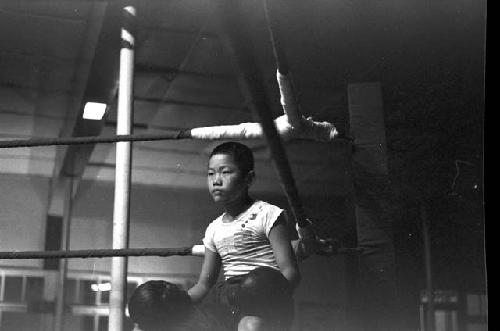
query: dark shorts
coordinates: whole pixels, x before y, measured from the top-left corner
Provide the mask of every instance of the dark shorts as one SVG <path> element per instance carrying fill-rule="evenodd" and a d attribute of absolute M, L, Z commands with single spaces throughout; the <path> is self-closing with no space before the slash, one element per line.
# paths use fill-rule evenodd
<path fill-rule="evenodd" d="M 260 267 L 246 275 L 232 277 L 215 285 L 211 294 L 211 301 L 223 309 L 226 313 L 222 318 L 226 320 L 222 322 L 231 330 L 236 330 L 239 322 L 244 316 L 259 316 L 272 326 L 272 330 L 288 330 L 293 320 L 294 312 L 294 303 L 291 290 L 287 280 L 282 276 L 280 272 L 274 269 L 266 267 Z"/>

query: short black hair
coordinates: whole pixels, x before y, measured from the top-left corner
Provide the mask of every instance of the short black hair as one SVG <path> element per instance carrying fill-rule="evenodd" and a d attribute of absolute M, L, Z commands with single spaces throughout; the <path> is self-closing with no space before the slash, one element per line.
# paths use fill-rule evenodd
<path fill-rule="evenodd" d="M 254 170 L 254 160 L 253 153 L 249 147 L 241 143 L 235 142 L 225 142 L 215 147 L 210 154 L 210 158 L 215 155 L 221 154 L 225 155 L 229 155 L 233 157 L 234 161 L 238 166 L 241 171 L 245 174 L 253 170 Z"/>

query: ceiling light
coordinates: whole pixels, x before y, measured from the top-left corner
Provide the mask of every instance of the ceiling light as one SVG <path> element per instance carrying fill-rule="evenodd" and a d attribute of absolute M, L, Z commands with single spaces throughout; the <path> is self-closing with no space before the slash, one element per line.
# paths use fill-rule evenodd
<path fill-rule="evenodd" d="M 107 105 L 102 103 L 92 102 L 88 102 L 85 104 L 83 116 L 84 119 L 93 120 L 100 120 L 103 118 L 106 108 Z"/>

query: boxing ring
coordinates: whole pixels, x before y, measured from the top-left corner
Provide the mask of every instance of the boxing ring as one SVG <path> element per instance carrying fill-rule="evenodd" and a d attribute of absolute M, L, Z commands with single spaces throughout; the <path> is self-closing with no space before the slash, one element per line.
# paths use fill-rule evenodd
<path fill-rule="evenodd" d="M 306 215 L 283 144 L 283 140 L 303 139 L 327 142 L 339 141 L 343 143 L 352 144 L 353 140 L 341 135 L 333 124 L 326 122 L 319 122 L 301 115 L 292 79 L 283 48 L 280 43 L 279 32 L 279 25 L 268 0 L 264 0 L 264 7 L 277 68 L 277 79 L 284 113 L 276 119 L 272 118 L 272 114 L 250 43 L 246 43 L 248 33 L 240 20 L 243 14 L 238 1 L 222 0 L 218 2 L 224 45 L 232 57 L 237 74 L 240 88 L 251 110 L 259 120 L 259 123 L 245 123 L 213 127 L 201 127 L 159 134 L 131 134 L 133 109 L 134 55 L 136 40 L 136 9 L 130 5 L 123 9 L 123 26 L 121 30 L 120 69 L 119 79 L 117 129 L 115 136 L 53 138 L 45 139 L 0 140 L 0 149 L 48 146 L 105 143 L 116 143 L 116 163 L 113 220 L 113 249 L 45 251 L 37 252 L 26 251 L 0 252 L 0 259 L 55 259 L 112 257 L 111 272 L 111 287 L 109 307 L 109 331 L 123 331 L 123 319 L 126 304 L 125 293 L 127 274 L 127 256 L 174 256 L 201 255 L 199 246 L 172 248 L 156 248 L 134 249 L 128 248 L 128 239 L 131 174 L 131 142 L 147 141 L 196 139 L 203 140 L 234 139 L 265 139 L 269 148 L 275 170 L 279 178 L 299 233 L 299 238 L 312 240 L 316 236 Z M 353 249 L 341 248 L 335 253 L 353 253 Z"/>

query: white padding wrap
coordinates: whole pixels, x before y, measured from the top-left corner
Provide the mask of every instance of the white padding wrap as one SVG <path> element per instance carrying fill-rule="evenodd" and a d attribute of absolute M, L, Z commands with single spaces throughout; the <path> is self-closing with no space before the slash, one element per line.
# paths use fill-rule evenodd
<path fill-rule="evenodd" d="M 283 115 L 275 119 L 275 124 L 279 134 L 284 140 L 288 140 L 296 138 L 300 138 L 321 141 L 329 141 L 334 139 L 338 133 L 335 127 L 330 122 L 316 122 L 309 118 L 300 117 L 302 124 L 300 130 L 290 124 L 289 119 L 287 115 Z M 229 125 L 223 126 L 195 128 L 191 130 L 191 137 L 194 139 L 215 140 L 220 139 L 259 139 L 263 138 L 263 131 L 259 123 L 242 123 L 237 125 Z"/>
<path fill-rule="evenodd" d="M 205 248 L 204 245 L 194 245 L 191 250 L 192 255 L 197 256 L 204 256 L 205 252 Z"/>
<path fill-rule="evenodd" d="M 313 121 L 311 117 L 305 118 L 303 117 L 304 128 L 303 129 L 298 136 L 304 139 L 309 139 L 319 141 L 330 141 L 334 139 L 338 134 L 338 132 L 334 125 L 326 121 L 320 122 Z"/>
<path fill-rule="evenodd" d="M 263 136 L 262 129 L 259 123 L 243 123 L 236 125 L 229 125 L 223 126 L 207 127 L 195 128 L 191 130 L 191 135 L 193 139 L 207 139 L 211 140 L 222 139 L 251 139 L 260 138 Z"/>
<path fill-rule="evenodd" d="M 301 115 L 299 114 L 299 110 L 298 103 L 296 99 L 293 87 L 292 81 L 289 75 L 284 75 L 277 71 L 277 80 L 280 92 L 280 102 L 282 105 L 285 114 L 289 116 L 290 123 L 292 123 L 294 127 L 300 127 L 301 123 Z"/>

